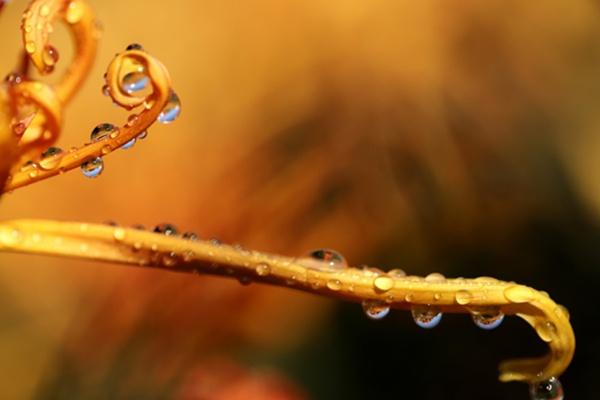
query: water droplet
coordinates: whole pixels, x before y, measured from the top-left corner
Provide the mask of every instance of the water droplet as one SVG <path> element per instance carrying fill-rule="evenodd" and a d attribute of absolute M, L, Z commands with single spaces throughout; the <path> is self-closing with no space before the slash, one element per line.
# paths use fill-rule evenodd
<path fill-rule="evenodd" d="M 25 49 L 27 53 L 31 54 L 35 52 L 36 48 L 36 46 L 34 42 L 32 41 L 28 41 L 27 43 L 26 41 Z"/>
<path fill-rule="evenodd" d="M 526 303 L 531 301 L 535 299 L 535 292 L 531 289 L 525 286 L 516 285 L 508 287 L 504 291 L 504 295 L 506 299 L 514 303 Z"/>
<path fill-rule="evenodd" d="M 561 316 L 561 314 L 568 320 L 570 319 L 570 315 L 569 311 L 566 307 L 562 305 L 558 305 L 555 309 L 554 312 L 559 316 Z"/>
<path fill-rule="evenodd" d="M 243 276 L 238 277 L 238 281 L 239 281 L 241 285 L 246 286 L 251 284 L 252 283 L 252 279 L 248 276 L 245 275 Z"/>
<path fill-rule="evenodd" d="M 177 256 L 175 252 L 170 252 L 163 255 L 162 260 L 163 265 L 167 267 L 172 267 L 176 265 L 177 263 Z"/>
<path fill-rule="evenodd" d="M 179 98 L 175 92 L 171 91 L 169 98 L 167 103 L 157 118 L 160 123 L 167 124 L 172 122 L 179 116 L 181 109 L 181 104 Z"/>
<path fill-rule="evenodd" d="M 136 138 L 135 137 L 133 138 L 122 145 L 121 148 L 124 150 L 131 149 L 129 148 L 133 147 L 136 142 Z"/>
<path fill-rule="evenodd" d="M 327 287 L 331 290 L 336 291 L 340 290 L 342 286 L 342 283 L 337 279 L 329 279 L 327 283 Z"/>
<path fill-rule="evenodd" d="M 335 250 L 329 249 L 318 249 L 309 253 L 309 257 L 319 261 L 326 264 L 329 268 L 342 269 L 346 267 L 347 263 L 343 256 Z"/>
<path fill-rule="evenodd" d="M 132 114 L 128 116 L 126 126 L 132 127 L 139 119 L 138 115 L 136 114 Z"/>
<path fill-rule="evenodd" d="M 472 318 L 475 324 L 480 328 L 486 330 L 491 330 L 497 328 L 502 322 L 504 318 L 504 314 L 496 307 L 489 307 L 480 309 L 472 310 Z"/>
<path fill-rule="evenodd" d="M 438 283 L 445 282 L 446 279 L 445 278 L 441 273 L 431 273 L 425 277 L 425 281 L 434 283 Z"/>
<path fill-rule="evenodd" d="M 198 240 L 198 236 L 196 233 L 192 232 L 185 232 L 184 234 L 183 232 L 182 238 L 185 239 L 193 241 L 197 241 Z"/>
<path fill-rule="evenodd" d="M 442 314 L 437 308 L 429 306 L 414 306 L 411 310 L 412 315 L 414 320 L 417 325 L 423 328 L 428 329 L 434 328 L 438 325 L 442 318 Z"/>
<path fill-rule="evenodd" d="M 39 15 L 43 17 L 45 17 L 49 15 L 50 13 L 50 9 L 48 5 L 46 4 L 45 4 L 41 6 L 39 10 Z"/>
<path fill-rule="evenodd" d="M 469 291 L 465 290 L 459 290 L 455 295 L 455 299 L 458 304 L 463 305 L 469 304 L 471 301 L 473 296 L 472 295 Z"/>
<path fill-rule="evenodd" d="M 376 291 L 381 293 L 389 291 L 394 285 L 394 280 L 385 274 L 374 279 L 373 284 L 374 287 Z"/>
<path fill-rule="evenodd" d="M 125 229 L 121 228 L 116 228 L 115 230 L 114 228 L 113 235 L 114 239 L 118 241 L 121 241 L 125 239 L 126 233 Z"/>
<path fill-rule="evenodd" d="M 391 277 L 397 278 L 401 278 L 406 276 L 406 272 L 404 270 L 400 269 L 393 269 L 387 272 Z"/>
<path fill-rule="evenodd" d="M 112 124 L 108 123 L 103 123 L 96 126 L 92 131 L 90 135 L 91 142 L 96 142 L 107 138 L 111 133 L 115 132 L 118 128 Z"/>
<path fill-rule="evenodd" d="M 7 246 L 13 246 L 17 244 L 22 240 L 23 237 L 22 232 L 16 229 L 12 229 L 8 231 L 6 230 L 0 230 L 0 243 L 1 243 Z"/>
<path fill-rule="evenodd" d="M 65 18 L 69 24 L 74 24 L 80 21 L 83 16 L 84 10 L 82 5 L 79 1 L 75 0 L 69 3 L 66 13 Z"/>
<path fill-rule="evenodd" d="M 414 299 L 414 295 L 411 293 L 407 293 L 404 298 L 405 300 L 405 302 L 409 303 L 413 301 Z"/>
<path fill-rule="evenodd" d="M 173 236 L 178 234 L 177 230 L 175 226 L 171 224 L 165 223 L 156 226 L 153 231 L 156 233 L 160 233 L 169 236 Z"/>
<path fill-rule="evenodd" d="M 535 328 L 540 338 L 546 342 L 552 342 L 556 334 L 556 327 L 554 323 L 550 321 L 547 321 L 536 324 Z"/>
<path fill-rule="evenodd" d="M 48 67 L 53 68 L 56 63 L 57 63 L 59 59 L 59 55 L 58 50 L 54 47 L 50 45 L 46 45 L 43 52 L 42 57 L 44 64 Z"/>
<path fill-rule="evenodd" d="M 106 84 L 102 86 L 102 94 L 105 96 L 110 97 L 111 93 L 110 87 Z"/>
<path fill-rule="evenodd" d="M 552 377 L 545 381 L 532 383 L 530 386 L 530 395 L 532 400 L 563 400 L 564 396 L 562 385 L 558 379 L 554 377 Z"/>
<path fill-rule="evenodd" d="M 131 94 L 145 89 L 148 85 L 150 81 L 149 77 L 145 74 L 143 68 L 140 70 L 131 72 L 126 74 L 123 78 L 121 83 L 121 87 L 126 93 Z"/>
<path fill-rule="evenodd" d="M 50 147 L 45 151 L 41 154 L 41 160 L 39 161 L 39 165 L 42 169 L 49 170 L 56 168 L 59 165 L 63 155 L 63 150 L 57 147 Z"/>
<path fill-rule="evenodd" d="M 99 176 L 102 172 L 104 168 L 104 163 L 102 157 L 96 157 L 81 164 L 80 168 L 84 176 L 91 178 L 95 178 Z"/>
<path fill-rule="evenodd" d="M 137 137 L 139 139 L 145 139 L 147 136 L 147 131 L 144 131 L 140 133 Z"/>
<path fill-rule="evenodd" d="M 383 318 L 388 315 L 390 310 L 390 306 L 381 301 L 377 300 L 364 300 L 362 303 L 363 310 L 367 316 L 371 319 L 375 320 L 379 320 Z"/>
<path fill-rule="evenodd" d="M 259 263 L 255 268 L 257 275 L 262 276 L 266 276 L 270 274 L 271 270 L 270 266 L 268 264 L 264 263 Z"/>
<path fill-rule="evenodd" d="M 4 80 L 9 86 L 20 84 L 24 79 L 23 75 L 22 75 L 18 73 L 14 72 L 7 75 Z"/>
<path fill-rule="evenodd" d="M 129 44 L 126 48 L 126 51 L 137 50 L 143 50 L 143 48 L 141 44 L 137 43 L 131 43 L 133 44 Z"/>

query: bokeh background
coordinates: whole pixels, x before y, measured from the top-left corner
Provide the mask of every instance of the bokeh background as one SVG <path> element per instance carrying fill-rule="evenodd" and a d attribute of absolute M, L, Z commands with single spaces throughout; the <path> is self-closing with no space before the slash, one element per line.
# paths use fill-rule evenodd
<path fill-rule="evenodd" d="M 172 0 L 90 0 L 104 29 L 96 61 L 89 78 L 66 112 L 61 147 L 82 144 L 98 122 L 124 123 L 127 114 L 101 95 L 102 76 L 114 53 L 137 41 L 167 65 L 184 108 L 175 124 L 155 127 L 133 149 L 109 155 L 101 178 L 89 181 L 76 171 L 2 197 L 0 219 L 32 217 L 152 225 L 166 221 L 207 238 L 215 237 L 256 249 L 298 256 L 319 246 L 338 249 L 352 264 L 404 269 L 420 276 L 435 271 L 450 276 L 490 275 L 544 289 L 570 310 L 579 345 L 574 362 L 562 379 L 569 399 L 593 399 L 600 360 L 600 341 L 596 329 L 600 256 L 600 4 L 590 0 L 527 2 L 512 0 L 405 1 L 387 0 Z M 259 285 L 244 287 L 233 281 L 46 257 L 0 254 L 0 397 L 43 399 L 304 399 L 528 399 L 525 385 L 497 383 L 497 364 L 504 358 L 541 354 L 546 350 L 526 323 L 512 317 L 494 332 L 480 331 L 464 316 L 447 316 L 435 331 L 420 331 L 405 312 L 394 312 L 382 321 L 369 321 L 357 306 Z M 0 14 L 0 66 L 7 74 L 16 66 L 20 47 L 20 15 L 28 2 L 13 0 Z M 65 28 L 57 28 L 52 39 L 64 68 L 73 52 Z"/>

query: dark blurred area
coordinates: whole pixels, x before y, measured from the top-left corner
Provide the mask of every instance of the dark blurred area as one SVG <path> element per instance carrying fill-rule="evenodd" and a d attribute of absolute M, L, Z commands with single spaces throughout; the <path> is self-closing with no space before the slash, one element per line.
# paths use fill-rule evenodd
<path fill-rule="evenodd" d="M 450 277 L 492 276 L 542 289 L 570 310 L 578 346 L 573 363 L 562 379 L 567 399 L 590 399 L 595 397 L 594 377 L 600 362 L 600 340 L 591 325 L 596 311 L 595 285 L 600 282 L 600 134 L 600 9 L 597 2 L 582 0 L 534 3 L 506 0 L 442 2 L 276 0 L 228 1 L 110 1 L 91 1 L 105 29 L 95 70 L 65 116 L 64 147 L 83 142 L 96 123 L 126 118 L 100 95 L 101 77 L 111 56 L 131 42 L 140 42 L 167 65 L 183 105 L 182 117 L 173 125 L 153 128 L 147 140 L 133 151 L 109 157 L 103 178 L 91 183 L 72 173 L 16 192 L 2 199 L 0 218 L 25 217 L 154 224 L 167 220 L 187 230 L 259 250 L 295 255 L 323 246 L 340 250 L 352 264 L 404 269 L 411 274 L 441 273 Z M 498 383 L 497 364 L 503 359 L 542 354 L 546 347 L 523 321 L 510 317 L 493 333 L 477 329 L 467 316 L 445 316 L 439 327 L 429 332 L 418 328 L 406 312 L 393 312 L 381 322 L 367 319 L 358 305 L 340 303 L 286 290 L 209 278 L 20 255 L 0 254 L 0 397 L 45 399 L 166 398 L 189 399 L 527 399 L 526 385 Z M 9 72 L 17 60 L 19 15 L 27 3 L 15 0 L 1 11 L 2 67 Z M 70 43 L 58 30 L 55 41 L 67 61 Z"/>

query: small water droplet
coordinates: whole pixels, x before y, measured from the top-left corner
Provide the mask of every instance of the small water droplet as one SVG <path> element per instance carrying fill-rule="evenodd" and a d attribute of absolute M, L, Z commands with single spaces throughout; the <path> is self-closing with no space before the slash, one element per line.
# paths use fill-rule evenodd
<path fill-rule="evenodd" d="M 395 278 L 401 278 L 406 276 L 406 272 L 404 270 L 400 269 L 393 269 L 387 272 L 388 274 L 389 275 Z"/>
<path fill-rule="evenodd" d="M 561 305 L 559 305 L 555 308 L 554 312 L 559 316 L 564 316 L 568 321 L 570 318 L 570 314 L 568 310 L 565 306 Z"/>
<path fill-rule="evenodd" d="M 47 68 L 48 67 L 53 68 L 56 63 L 58 62 L 59 58 L 59 53 L 57 49 L 51 45 L 46 45 L 42 54 L 42 59 Z"/>
<path fill-rule="evenodd" d="M 411 310 L 412 315 L 415 322 L 419 326 L 426 329 L 430 329 L 437 326 L 441 320 L 442 314 L 437 308 L 429 306 L 414 306 Z"/>
<path fill-rule="evenodd" d="M 126 93 L 131 94 L 138 92 L 145 89 L 148 85 L 150 81 L 149 77 L 147 76 L 142 68 L 141 70 L 134 71 L 126 74 L 123 78 L 121 83 L 121 87 Z"/>
<path fill-rule="evenodd" d="M 82 4 L 78 0 L 74 0 L 69 3 L 66 13 L 65 18 L 68 23 L 74 24 L 80 21 L 83 16 L 84 10 Z"/>
<path fill-rule="evenodd" d="M 309 257 L 325 264 L 330 268 L 341 269 L 345 268 L 347 266 L 347 262 L 341 254 L 334 250 L 330 249 L 318 249 L 309 253 Z"/>
<path fill-rule="evenodd" d="M 129 44 L 126 48 L 126 51 L 137 50 L 143 50 L 143 48 L 141 44 L 137 43 L 131 43 L 133 44 Z"/>
<path fill-rule="evenodd" d="M 552 342 L 556 334 L 556 327 L 554 323 L 550 321 L 547 321 L 536 324 L 535 329 L 538 334 L 540 338 L 546 342 Z"/>
<path fill-rule="evenodd" d="M 49 15 L 50 13 L 50 9 L 48 5 L 46 4 L 45 4 L 41 6 L 39 10 L 39 15 L 43 17 L 45 17 Z"/>
<path fill-rule="evenodd" d="M 374 279 L 373 284 L 374 287 L 376 291 L 381 293 L 386 292 L 393 288 L 394 284 L 394 280 L 385 274 Z"/>
<path fill-rule="evenodd" d="M 342 283 L 337 279 L 329 279 L 327 283 L 327 287 L 331 290 L 336 291 L 340 290 L 342 286 Z"/>
<path fill-rule="evenodd" d="M 487 308 L 483 308 L 474 310 L 471 311 L 472 318 L 475 324 L 480 328 L 486 330 L 491 330 L 497 328 L 502 322 L 504 318 L 504 314 L 496 307 L 491 307 Z"/>
<path fill-rule="evenodd" d="M 63 155 L 63 150 L 57 147 L 50 147 L 45 151 L 41 154 L 41 160 L 39 161 L 39 165 L 42 169 L 49 170 L 56 168 L 59 165 Z"/>
<path fill-rule="evenodd" d="M 193 232 L 185 232 L 184 234 L 183 232 L 182 238 L 185 239 L 193 241 L 197 241 L 199 239 L 197 234 Z"/>
<path fill-rule="evenodd" d="M 139 139 L 145 139 L 147 136 L 147 131 L 144 131 L 140 133 L 137 137 Z"/>
<path fill-rule="evenodd" d="M 177 256 L 175 252 L 171 252 L 164 254 L 162 258 L 162 262 L 165 267 L 172 267 L 176 265 L 177 263 Z"/>
<path fill-rule="evenodd" d="M 179 115 L 181 111 L 181 104 L 179 98 L 175 92 L 171 91 L 169 98 L 167 103 L 157 118 L 160 123 L 167 124 L 173 122 Z"/>
<path fill-rule="evenodd" d="M 438 283 L 445 282 L 446 278 L 440 273 L 431 273 L 425 277 L 425 281 L 434 283 Z"/>
<path fill-rule="evenodd" d="M 558 379 L 554 377 L 552 377 L 545 381 L 532 383 L 530 386 L 530 395 L 532 400 L 563 400 L 564 396 L 562 385 Z"/>
<path fill-rule="evenodd" d="M 121 241 L 125 239 L 126 233 L 125 229 L 121 228 L 116 228 L 115 230 L 114 228 L 113 235 L 114 239 L 118 241 Z"/>
<path fill-rule="evenodd" d="M 264 263 L 259 263 L 255 268 L 257 275 L 262 276 L 266 276 L 270 274 L 271 270 L 270 266 L 268 264 Z"/>
<path fill-rule="evenodd" d="M 169 236 L 173 236 L 178 234 L 177 230 L 175 226 L 171 224 L 165 223 L 156 226 L 153 231 L 156 233 L 160 233 Z"/>
<path fill-rule="evenodd" d="M 110 97 L 111 93 L 110 87 L 106 84 L 102 86 L 102 94 L 105 96 Z"/>
<path fill-rule="evenodd" d="M 96 142 L 107 138 L 111 133 L 117 131 L 115 130 L 119 129 L 112 124 L 108 123 L 103 123 L 96 126 L 92 131 L 90 135 L 91 142 Z"/>
<path fill-rule="evenodd" d="M 409 303 L 413 301 L 414 299 L 414 295 L 411 293 L 407 293 L 404 298 L 405 300 L 405 302 Z"/>
<path fill-rule="evenodd" d="M 129 149 L 134 146 L 136 142 L 136 138 L 135 137 L 125 143 L 120 147 L 124 150 L 125 150 Z"/>
<path fill-rule="evenodd" d="M 34 42 L 32 41 L 28 41 L 27 43 L 26 41 L 25 49 L 27 53 L 31 54 L 35 52 L 36 48 L 36 46 Z"/>
<path fill-rule="evenodd" d="M 458 304 L 463 305 L 469 304 L 472 300 L 472 295 L 469 291 L 465 290 L 459 290 L 455 295 L 455 299 Z"/>
<path fill-rule="evenodd" d="M 252 281 L 251 277 L 245 275 L 238 277 L 238 279 L 239 283 L 244 286 L 250 285 L 252 282 Z"/>
<path fill-rule="evenodd" d="M 367 316 L 371 319 L 375 320 L 379 320 L 387 316 L 390 310 L 390 306 L 383 302 L 378 300 L 364 300 L 362 303 L 363 310 Z"/>
<path fill-rule="evenodd" d="M 96 157 L 81 164 L 80 168 L 84 176 L 90 178 L 95 178 L 99 176 L 102 172 L 104 168 L 104 163 L 102 157 Z"/>
<path fill-rule="evenodd" d="M 531 289 L 525 286 L 514 285 L 509 287 L 504 290 L 504 295 L 506 299 L 514 303 L 526 303 L 532 301 L 535 297 L 535 292 Z"/>

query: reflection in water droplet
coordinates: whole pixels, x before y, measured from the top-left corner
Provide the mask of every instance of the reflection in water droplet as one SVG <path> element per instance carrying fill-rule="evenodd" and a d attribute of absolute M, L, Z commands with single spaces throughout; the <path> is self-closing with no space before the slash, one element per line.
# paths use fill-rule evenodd
<path fill-rule="evenodd" d="M 362 303 L 363 310 L 367 316 L 371 319 L 375 320 L 379 320 L 383 318 L 388 315 L 390 310 L 390 306 L 381 301 L 377 300 L 364 300 Z"/>
<path fill-rule="evenodd" d="M 124 150 L 131 149 L 129 148 L 133 147 L 136 142 L 136 138 L 135 137 L 130 140 L 122 145 L 121 148 Z"/>
<path fill-rule="evenodd" d="M 177 230 L 175 226 L 171 224 L 165 223 L 156 226 L 153 231 L 156 233 L 160 233 L 169 236 L 177 235 Z"/>
<path fill-rule="evenodd" d="M 504 314 L 496 307 L 491 307 L 487 308 L 483 308 L 475 310 L 472 310 L 472 318 L 475 324 L 480 328 L 486 330 L 491 330 L 497 328 L 502 322 L 504 318 Z"/>
<path fill-rule="evenodd" d="M 531 400 L 563 400 L 564 396 L 562 385 L 558 379 L 553 377 L 545 381 L 533 383 L 530 386 L 530 392 Z"/>
<path fill-rule="evenodd" d="M 104 123 L 96 126 L 92 131 L 90 135 L 90 138 L 92 142 L 96 142 L 104 139 L 108 137 L 109 135 L 117 130 L 117 128 L 113 125 L 109 123 Z"/>
<path fill-rule="evenodd" d="M 332 268 L 338 269 L 342 269 L 346 267 L 347 263 L 343 256 L 338 252 L 334 250 L 330 249 L 318 249 L 309 253 L 309 257 L 324 263 L 328 266 Z"/>
<path fill-rule="evenodd" d="M 269 265 L 265 263 L 259 263 L 255 268 L 257 275 L 262 276 L 268 276 L 271 270 Z"/>
<path fill-rule="evenodd" d="M 50 147 L 42 153 L 41 158 L 39 165 L 42 169 L 48 170 L 56 168 L 60 163 L 63 154 L 63 150 L 57 147 Z"/>
<path fill-rule="evenodd" d="M 414 306 L 411 310 L 413 318 L 416 324 L 421 327 L 427 329 L 433 328 L 437 326 L 441 320 L 442 314 L 437 308 L 429 306 Z"/>
<path fill-rule="evenodd" d="M 167 124 L 172 122 L 179 116 L 181 109 L 181 104 L 179 98 L 175 92 L 171 91 L 169 98 L 167 103 L 157 118 L 160 123 Z"/>
<path fill-rule="evenodd" d="M 96 157 L 81 164 L 80 168 L 84 176 L 91 178 L 95 178 L 99 176 L 102 172 L 104 167 L 104 163 L 102 157 Z"/>
<path fill-rule="evenodd" d="M 148 85 L 150 81 L 149 77 L 144 73 L 143 69 L 135 71 L 129 73 L 124 76 L 121 83 L 121 87 L 126 93 L 131 94 L 145 89 Z"/>

